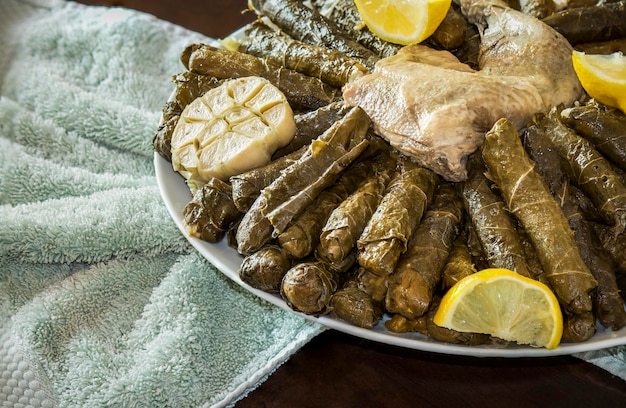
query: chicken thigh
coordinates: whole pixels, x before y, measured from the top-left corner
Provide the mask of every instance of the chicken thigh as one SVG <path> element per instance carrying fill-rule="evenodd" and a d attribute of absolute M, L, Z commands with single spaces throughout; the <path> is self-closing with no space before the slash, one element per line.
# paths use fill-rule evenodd
<path fill-rule="evenodd" d="M 480 70 L 476 71 L 459 61 L 450 52 L 434 50 L 422 45 L 406 46 L 396 55 L 382 59 L 376 65 L 374 72 L 344 86 L 343 95 L 348 104 L 359 106 L 368 113 L 377 132 L 399 150 L 450 181 L 462 181 L 468 176 L 465 167 L 468 156 L 480 146 L 486 133 L 499 118 L 507 118 L 519 129 L 523 128 L 535 113 L 545 111 L 558 104 L 570 105 L 582 96 L 582 88 L 573 69 L 571 61 L 572 47 L 561 35 L 537 19 L 514 10 L 497 0 L 459 0 L 463 12 L 470 21 L 478 26 L 481 37 Z"/>

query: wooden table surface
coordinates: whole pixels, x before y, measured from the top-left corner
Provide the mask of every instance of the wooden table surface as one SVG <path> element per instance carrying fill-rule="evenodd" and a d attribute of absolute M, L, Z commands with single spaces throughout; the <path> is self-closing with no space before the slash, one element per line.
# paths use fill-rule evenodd
<path fill-rule="evenodd" d="M 303 347 L 256 389 L 237 404 L 237 408 L 258 407 L 499 407 L 626 407 L 626 382 L 597 367 L 571 356 L 562 356 L 546 358 L 479 358 L 437 354 L 391 346 L 365 340 L 329 329 Z M 221 38 L 255 18 L 253 13 L 245 12 L 248 3 L 244 0 L 80 0 L 83 4 L 127 7 L 150 13 L 160 18 L 216 38 Z"/>

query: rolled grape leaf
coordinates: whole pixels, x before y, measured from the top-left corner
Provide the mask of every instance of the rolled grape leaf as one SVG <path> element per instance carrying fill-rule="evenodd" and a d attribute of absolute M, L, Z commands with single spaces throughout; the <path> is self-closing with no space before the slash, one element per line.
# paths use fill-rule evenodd
<path fill-rule="evenodd" d="M 572 179 L 586 194 L 594 203 L 597 209 L 607 223 L 614 226 L 616 235 L 620 233 L 626 228 L 626 187 L 621 178 L 615 171 L 610 163 L 594 148 L 592 144 L 565 125 L 559 119 L 560 107 L 555 107 L 536 125 L 543 131 L 553 144 L 554 148 L 568 165 L 567 169 Z"/>
<path fill-rule="evenodd" d="M 312 111 L 295 115 L 296 131 L 294 136 L 290 143 L 279 149 L 271 156 L 275 159 L 291 153 L 309 144 L 332 126 L 336 122 L 343 118 L 351 108 L 342 101 L 338 101 L 329 104 Z"/>
<path fill-rule="evenodd" d="M 314 202 L 298 217 L 291 223 L 287 229 L 278 236 L 278 241 L 281 248 L 295 258 L 299 259 L 311 255 L 319 243 L 321 232 L 333 210 L 351 194 L 359 183 L 366 177 L 368 167 L 372 164 L 368 161 L 354 164 L 344 172 L 336 183 L 327 189 L 321 192 Z"/>
<path fill-rule="evenodd" d="M 332 296 L 340 285 L 340 274 L 323 262 L 311 261 L 297 264 L 287 271 L 282 280 L 280 291 L 281 296 L 289 307 L 296 311 L 316 316 L 320 316 L 329 312 L 330 302 Z"/>
<path fill-rule="evenodd" d="M 238 274 L 242 281 L 257 289 L 270 293 L 279 293 L 282 280 L 287 271 L 291 268 L 292 262 L 289 256 L 276 245 L 267 245 L 256 252 L 245 257 L 238 271 Z"/>
<path fill-rule="evenodd" d="M 596 320 L 592 312 L 587 312 L 580 314 L 569 314 L 565 313 L 563 316 L 563 332 L 561 342 L 566 343 L 577 343 L 585 341 L 591 338 L 597 332 L 596 324 Z"/>
<path fill-rule="evenodd" d="M 235 206 L 232 200 L 232 190 L 230 185 L 216 178 L 211 178 L 204 186 L 195 193 L 192 199 L 183 209 L 183 223 L 190 236 L 199 238 L 212 243 L 220 241 L 231 226 L 241 218 L 242 214 Z"/>
<path fill-rule="evenodd" d="M 457 5 L 452 3 L 447 12 L 446 16 L 429 38 L 425 40 L 425 43 L 433 46 L 434 48 L 452 51 L 462 46 L 465 39 L 465 33 L 469 25 L 467 21 L 460 12 Z"/>
<path fill-rule="evenodd" d="M 371 328 L 378 324 L 384 312 L 384 302 L 388 287 L 389 277 L 377 275 L 359 266 L 356 273 L 351 275 L 342 288 L 337 291 L 331 300 L 332 315 L 359 327 Z"/>
<path fill-rule="evenodd" d="M 209 75 L 204 75 L 189 71 L 185 71 L 178 74 L 174 75 L 172 79 L 175 85 L 175 89 L 173 97 L 173 101 L 179 105 L 181 109 L 183 109 L 197 98 L 202 96 L 208 91 L 221 85 L 225 81 Z"/>
<path fill-rule="evenodd" d="M 260 58 L 264 58 L 273 63 L 294 71 L 316 78 L 333 87 L 340 88 L 345 84 L 366 74 L 370 71 L 353 59 L 341 52 L 319 45 L 307 44 L 294 39 L 282 32 L 274 30 L 258 20 L 246 30 L 246 35 L 240 42 L 239 51 L 253 55 Z"/>
<path fill-rule="evenodd" d="M 388 276 L 382 276 L 372 273 L 365 268 L 359 267 L 355 276 L 355 281 L 356 279 L 359 288 L 366 293 L 375 301 L 384 305 L 384 302 L 388 288 Z"/>
<path fill-rule="evenodd" d="M 385 321 L 385 327 L 390 331 L 396 333 L 418 332 L 424 335 L 428 335 L 427 324 L 427 314 L 421 316 L 414 319 L 409 319 L 399 314 L 393 314 L 390 319 Z"/>
<path fill-rule="evenodd" d="M 468 65 L 473 69 L 477 70 L 481 69 L 478 62 L 479 58 L 481 42 L 481 38 L 477 28 L 475 25 L 469 24 L 466 28 L 464 34 L 464 40 L 461 46 L 452 52 L 459 60 L 459 61 Z"/>
<path fill-rule="evenodd" d="M 615 268 L 619 274 L 626 275 L 626 234 L 622 234 L 615 236 L 614 232 L 609 227 L 604 224 L 593 223 L 592 225 L 598 236 L 603 247 L 610 255 L 613 261 Z"/>
<path fill-rule="evenodd" d="M 535 162 L 538 173 L 542 175 L 555 199 L 562 209 L 574 233 L 574 237 L 582 257 L 598 284 L 592 298 L 594 314 L 604 326 L 617 330 L 626 324 L 626 312 L 624 308 L 624 302 L 620 295 L 610 254 L 600 243 L 600 239 L 593 227 L 585 217 L 581 207 L 574 187 L 570 184 L 561 159 L 548 138 L 535 123 L 531 123 L 527 128 L 524 139 L 524 145 L 531 159 Z M 573 329 L 573 333 L 582 331 Z M 573 322 L 581 319 L 576 317 Z"/>
<path fill-rule="evenodd" d="M 283 31 L 294 38 L 308 44 L 320 45 L 337 50 L 355 59 L 371 71 L 379 57 L 373 52 L 352 39 L 333 22 L 314 9 L 307 6 L 301 1 L 293 0 L 250 0 L 249 3 L 257 13 L 268 18 Z"/>
<path fill-rule="evenodd" d="M 403 155 L 398 162 L 397 170 L 390 182 L 383 198 L 357 241 L 358 249 L 357 255 L 359 264 L 373 273 L 383 276 L 391 275 L 401 254 L 406 251 L 408 241 L 431 201 L 438 183 L 438 176 L 430 170 L 422 167 Z"/>
<path fill-rule="evenodd" d="M 473 261 L 478 271 L 479 270 L 489 268 L 490 266 L 486 258 L 486 256 L 481 244 L 478 238 L 478 235 L 469 218 L 465 223 L 465 229 L 467 236 L 467 246 Z"/>
<path fill-rule="evenodd" d="M 395 167 L 395 157 L 387 156 L 373 166 L 373 172 L 359 184 L 355 191 L 332 212 L 323 228 L 317 250 L 317 256 L 329 263 L 339 262 L 348 254 L 355 250 L 357 241 L 382 199 L 387 184 Z"/>
<path fill-rule="evenodd" d="M 518 232 L 521 244 L 524 249 L 526 256 L 526 260 L 530 271 L 532 275 L 532 278 L 543 283 L 550 288 L 550 284 L 547 279 L 544 271 L 536 251 L 534 247 L 530 241 L 525 231 L 518 225 Z"/>
<path fill-rule="evenodd" d="M 553 142 L 547 133 L 549 129 L 546 125 L 546 114 L 536 114 L 521 135 L 523 145 L 529 157 L 535 164 L 535 169 L 544 179 L 549 190 L 556 199 L 561 192 L 570 184 L 570 178 L 567 172 L 567 166 L 566 159 L 561 156 Z"/>
<path fill-rule="evenodd" d="M 586 104 L 564 109 L 560 113 L 560 119 L 569 126 L 592 143 L 598 151 L 623 170 L 626 170 L 626 114 L 616 109 L 610 108 L 592 100 Z"/>
<path fill-rule="evenodd" d="M 241 254 L 247 255 L 257 250 L 272 238 L 276 238 L 287 226 L 293 218 L 299 215 L 308 205 L 312 203 L 322 190 L 334 183 L 340 175 L 368 146 L 365 136 L 370 123 L 366 114 L 356 106 L 340 121 L 336 123 L 316 140 L 311 143 L 301 158 L 282 172 L 280 176 L 264 189 L 240 222 L 236 235 L 238 250 Z"/>
<path fill-rule="evenodd" d="M 356 326 L 366 328 L 372 328 L 379 322 L 383 314 L 383 306 L 381 302 L 374 301 L 371 296 L 359 288 L 357 281 L 351 280 L 346 284 L 333 294 L 330 302 L 331 316 L 349 323 Z"/>
<path fill-rule="evenodd" d="M 519 237 L 515 223 L 511 217 L 502 198 L 491 189 L 491 181 L 486 178 L 484 174 L 486 170 L 480 154 L 471 156 L 468 162 L 468 179 L 462 183 L 461 190 L 465 208 L 473 226 L 477 238 L 483 250 L 490 267 L 497 268 L 503 268 L 515 271 L 524 276 L 529 277 L 533 276 L 527 262 L 525 252 Z"/>
<path fill-rule="evenodd" d="M 457 283 L 457 282 L 470 275 L 477 272 L 467 245 L 467 235 L 464 231 L 456 239 L 451 250 L 442 273 L 441 287 L 445 292 Z"/>
<path fill-rule="evenodd" d="M 576 50 L 590 54 L 610 54 L 618 52 L 626 53 L 626 38 L 619 38 L 617 39 L 595 42 L 576 44 Z"/>
<path fill-rule="evenodd" d="M 569 222 L 575 233 L 575 237 L 583 258 L 599 284 L 593 297 L 594 306 L 593 310 L 594 314 L 603 326 L 614 330 L 618 330 L 626 325 L 626 314 L 624 301 L 619 290 L 613 263 L 609 252 L 600 244 L 600 240 L 595 231 L 580 212 L 575 212 L 575 202 L 566 206 L 574 209 L 567 212 Z M 569 196 L 570 201 L 573 196 Z"/>
<path fill-rule="evenodd" d="M 598 284 L 583 260 L 566 217 L 540 174 L 535 171 L 534 164 L 523 148 L 518 132 L 510 121 L 501 118 L 487 133 L 482 148 L 482 155 L 488 170 L 487 176 L 498 186 L 509 210 L 520 223 L 535 248 L 547 278 L 557 297 L 564 308 L 578 314 L 591 311 L 592 307 L 590 293 Z"/>
<path fill-rule="evenodd" d="M 264 166 L 230 177 L 229 181 L 231 182 L 233 201 L 236 207 L 243 213 L 249 210 L 256 199 L 260 195 L 261 191 L 279 177 L 283 170 L 295 163 L 305 152 L 307 148 L 303 148 L 274 160 Z"/>
<path fill-rule="evenodd" d="M 392 313 L 398 313 L 409 319 L 413 319 L 426 313 L 432 301 L 436 287 L 440 282 L 442 273 L 455 239 L 459 234 L 463 224 L 463 202 L 459 195 L 450 183 L 440 185 L 433 202 L 411 238 L 408 249 L 401 257 L 394 272 L 389 279 L 389 285 L 385 301 L 385 309 Z"/>
<path fill-rule="evenodd" d="M 172 115 L 167 119 L 161 122 L 157 128 L 152 140 L 152 144 L 154 151 L 171 163 L 171 140 L 177 123 L 180 116 L 179 115 Z"/>
<path fill-rule="evenodd" d="M 181 54 L 189 58 L 182 63 L 191 71 L 199 74 L 213 76 L 220 79 L 258 76 L 266 79 L 282 91 L 291 106 L 296 110 L 312 110 L 328 104 L 340 98 L 340 90 L 327 85 L 315 78 L 269 63 L 264 60 L 249 54 L 214 47 L 202 44 L 194 44 L 187 47 L 190 51 Z"/>
<path fill-rule="evenodd" d="M 582 7 L 564 9 L 546 17 L 542 21 L 550 26 L 562 35 L 573 45 L 584 43 L 603 41 L 626 37 L 626 1 L 622 1 L 608 2 Z"/>
<path fill-rule="evenodd" d="M 344 32 L 354 40 L 365 47 L 371 50 L 380 57 L 388 57 L 396 54 L 402 46 L 383 40 L 372 32 L 365 26 L 353 0 L 314 0 L 310 2 L 316 10 L 335 24 Z"/>

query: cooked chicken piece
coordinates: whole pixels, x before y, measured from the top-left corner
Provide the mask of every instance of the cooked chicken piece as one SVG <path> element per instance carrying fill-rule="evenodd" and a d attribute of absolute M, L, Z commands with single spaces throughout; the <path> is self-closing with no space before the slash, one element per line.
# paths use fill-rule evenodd
<path fill-rule="evenodd" d="M 423 45 L 413 45 L 402 49 L 397 55 L 381 61 L 376 67 L 375 72 L 344 88 L 344 97 L 349 103 L 358 105 L 366 111 L 373 121 L 376 131 L 390 142 L 397 149 L 414 158 L 421 164 L 451 181 L 460 181 L 466 178 L 465 164 L 467 156 L 478 148 L 485 134 L 500 117 L 507 117 L 518 126 L 523 126 L 530 118 L 528 112 L 534 112 L 537 106 L 543 104 L 540 96 L 534 87 L 523 81 L 514 81 L 507 77 L 492 77 L 481 74 L 458 62 L 452 63 L 448 60 L 455 57 L 446 51 L 435 51 Z M 447 61 L 443 66 L 437 65 L 438 60 Z"/>
<path fill-rule="evenodd" d="M 506 4 L 498 0 L 459 0 L 463 13 L 471 23 L 476 24 L 481 34 L 481 45 L 479 63 L 481 74 L 492 76 L 509 76 L 516 77 L 535 86 L 543 99 L 545 110 L 561 103 L 570 104 L 582 96 L 582 88 L 573 69 L 571 58 L 573 49 L 567 40 L 548 25 L 533 17 L 528 16 L 506 6 Z"/>
<path fill-rule="evenodd" d="M 450 52 L 433 50 L 423 45 L 406 46 L 397 55 L 379 60 L 374 72 L 344 86 L 342 95 L 349 104 L 359 106 L 369 114 L 377 132 L 398 149 L 450 181 L 463 181 L 467 176 L 465 166 L 467 157 L 481 145 L 485 134 L 499 118 L 508 118 L 519 130 L 526 125 L 534 113 L 548 110 L 552 106 L 562 103 L 569 105 L 582 96 L 582 88 L 572 68 L 571 57 L 572 48 L 566 40 L 551 28 L 540 21 L 509 8 L 498 0 L 459 0 L 463 11 L 470 21 L 477 25 L 481 34 L 480 72 L 458 61 Z"/>

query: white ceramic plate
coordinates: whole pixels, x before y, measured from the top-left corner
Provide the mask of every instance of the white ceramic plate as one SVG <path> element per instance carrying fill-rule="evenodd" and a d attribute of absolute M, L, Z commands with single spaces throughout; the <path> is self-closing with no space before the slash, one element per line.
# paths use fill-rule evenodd
<path fill-rule="evenodd" d="M 388 331 L 383 324 L 386 317 L 374 329 L 363 329 L 327 316 L 317 318 L 299 313 L 297 314 L 331 328 L 359 337 L 387 344 L 426 351 L 449 354 L 483 357 L 539 357 L 569 354 L 600 349 L 622 344 L 626 344 L 626 327 L 614 332 L 599 327 L 598 333 L 591 339 L 583 343 L 563 344 L 553 350 L 542 349 L 515 345 L 503 346 L 484 345 L 480 346 L 468 346 L 449 344 L 436 341 L 418 333 L 409 333 L 399 334 Z M 238 270 L 243 258 L 223 241 L 215 245 L 189 236 L 184 228 L 182 213 L 184 207 L 191 199 L 189 190 L 181 176 L 173 170 L 170 163 L 155 152 L 154 163 L 158 185 L 168 211 L 178 227 L 193 246 L 210 262 L 229 278 L 247 290 L 279 307 L 294 313 L 278 295 L 271 294 L 252 288 L 241 280 L 238 275 Z"/>
<path fill-rule="evenodd" d="M 393 333 L 385 328 L 384 323 L 390 316 L 385 316 L 374 329 L 363 329 L 327 316 L 317 318 L 294 311 L 287 306 L 280 296 L 267 293 L 251 287 L 239 278 L 238 270 L 243 258 L 224 241 L 213 244 L 189 236 L 184 228 L 182 213 L 184 207 L 191 199 L 190 192 L 182 177 L 173 170 L 170 163 L 155 152 L 154 163 L 158 186 L 169 213 L 180 230 L 190 243 L 210 262 L 229 278 L 247 290 L 279 307 L 331 328 L 362 338 L 397 346 L 440 353 L 484 357 L 537 357 L 561 355 L 596 350 L 626 343 L 626 326 L 617 332 L 606 330 L 599 325 L 598 331 L 593 338 L 583 343 L 563 344 L 553 350 L 542 349 L 516 345 L 500 346 L 493 345 L 473 346 L 454 345 L 437 341 L 418 333 Z M 244 27 L 232 33 L 231 37 L 238 38 L 244 35 Z M 215 41 L 210 44 L 219 47 L 219 42 Z"/>

